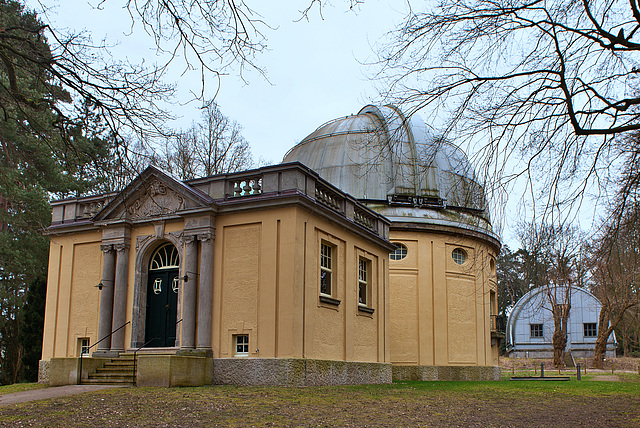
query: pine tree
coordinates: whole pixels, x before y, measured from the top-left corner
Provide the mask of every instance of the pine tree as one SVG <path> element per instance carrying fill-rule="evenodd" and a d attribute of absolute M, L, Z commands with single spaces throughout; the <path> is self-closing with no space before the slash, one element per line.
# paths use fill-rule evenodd
<path fill-rule="evenodd" d="M 6 384 L 22 380 L 23 356 L 27 358 L 27 371 L 33 370 L 34 341 L 30 338 L 42 335 L 42 328 L 30 315 L 23 317 L 20 312 L 29 298 L 34 306 L 43 298 L 47 288 L 42 286 L 46 273 L 48 257 L 48 239 L 41 233 L 50 223 L 49 198 L 53 195 L 60 196 L 84 191 L 92 182 L 92 178 L 85 173 L 87 164 L 106 153 L 104 142 L 98 137 L 88 138 L 83 118 L 88 116 L 88 109 L 73 115 L 76 119 L 70 122 L 68 111 L 74 111 L 69 94 L 60 88 L 48 70 L 51 54 L 48 44 L 42 33 L 44 28 L 35 15 L 13 0 L 0 0 L 0 383 Z M 60 115 L 61 109 L 66 109 L 68 114 Z M 21 327 L 21 320 L 28 321 Z M 31 283 L 36 286 L 29 290 Z"/>

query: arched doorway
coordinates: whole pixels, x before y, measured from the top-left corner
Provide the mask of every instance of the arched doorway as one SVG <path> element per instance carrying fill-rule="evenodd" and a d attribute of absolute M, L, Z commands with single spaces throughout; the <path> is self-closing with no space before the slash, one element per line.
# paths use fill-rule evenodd
<path fill-rule="evenodd" d="M 153 254 L 149 265 L 147 291 L 145 342 L 150 347 L 175 347 L 176 337 L 177 301 L 179 286 L 179 254 L 174 244 L 168 243 L 160 246 Z"/>

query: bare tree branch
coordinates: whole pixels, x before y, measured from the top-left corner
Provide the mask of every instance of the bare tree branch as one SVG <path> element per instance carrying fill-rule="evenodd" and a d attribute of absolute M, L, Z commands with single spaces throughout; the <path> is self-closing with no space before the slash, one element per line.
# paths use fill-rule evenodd
<path fill-rule="evenodd" d="M 638 12 L 636 0 L 480 0 L 443 0 L 433 7 L 412 8 L 403 23 L 391 34 L 391 41 L 379 50 L 377 77 L 389 83 L 389 90 L 385 94 L 391 102 L 402 104 L 409 113 L 422 110 L 432 117 L 449 118 L 441 123 L 449 139 L 472 146 L 486 179 L 495 181 L 494 188 L 519 176 L 530 175 L 536 188 L 546 190 L 547 206 L 542 209 L 550 213 L 559 206 L 580 206 L 588 180 L 606 185 L 606 171 L 610 166 L 608 154 L 617 143 L 618 136 L 640 129 L 640 101 L 638 83 L 640 42 Z M 519 156 L 525 165 L 521 171 L 505 175 L 505 161 L 515 162 L 514 155 Z M 538 190 L 532 190 L 535 198 L 541 198 Z"/>

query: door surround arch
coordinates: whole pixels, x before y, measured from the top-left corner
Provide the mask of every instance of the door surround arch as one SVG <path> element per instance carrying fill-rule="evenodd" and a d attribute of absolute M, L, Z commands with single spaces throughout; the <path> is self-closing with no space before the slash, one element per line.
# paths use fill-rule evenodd
<path fill-rule="evenodd" d="M 176 347 L 177 296 L 180 289 L 179 266 L 179 253 L 178 248 L 168 241 L 156 247 L 152 255 L 148 268 L 147 293 L 145 328 L 145 347 Z"/>
<path fill-rule="evenodd" d="M 183 232 L 171 232 L 163 234 L 160 238 L 156 235 L 146 235 L 137 237 L 135 251 L 136 251 L 134 289 L 132 316 L 131 348 L 137 349 L 145 343 L 146 319 L 147 291 L 147 284 L 149 276 L 149 266 L 152 257 L 156 250 L 164 244 L 169 243 L 173 244 L 178 251 L 179 259 L 179 277 L 184 277 L 184 263 L 182 239 Z M 180 285 L 177 298 L 177 314 L 182 313 L 182 281 Z M 176 328 L 176 343 L 180 343 L 180 328 Z"/>

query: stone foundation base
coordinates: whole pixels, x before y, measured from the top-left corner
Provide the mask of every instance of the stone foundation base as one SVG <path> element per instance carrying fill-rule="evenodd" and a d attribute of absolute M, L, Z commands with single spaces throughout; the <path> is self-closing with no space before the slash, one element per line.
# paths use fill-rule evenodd
<path fill-rule="evenodd" d="M 495 366 L 405 366 L 393 365 L 393 381 L 478 381 L 501 380 L 501 372 L 499 367 Z"/>
<path fill-rule="evenodd" d="M 215 384 L 247 385 L 266 386 L 311 386 L 391 383 L 392 379 L 396 381 L 464 381 L 501 380 L 500 367 L 484 366 L 394 366 L 388 363 L 353 362 L 288 358 L 216 358 L 182 355 L 149 355 L 138 355 L 137 368 L 137 384 L 141 386 L 195 386 Z M 40 361 L 38 382 L 53 386 L 78 383 L 79 358 L 54 358 Z M 82 366 L 83 378 L 107 360 L 99 358 L 85 358 Z"/>
<path fill-rule="evenodd" d="M 284 358 L 221 358 L 214 359 L 213 370 L 213 384 L 253 385 L 306 386 L 340 385 L 349 384 L 372 384 L 391 383 L 392 377 L 391 363 L 350 362 L 306 359 Z"/>
<path fill-rule="evenodd" d="M 38 383 L 43 384 L 47 384 L 48 386 L 50 379 L 50 360 L 40 360 L 39 362 L 38 379 Z"/>
<path fill-rule="evenodd" d="M 136 369 L 137 373 L 136 384 L 140 386 L 196 386 L 216 384 L 294 386 L 310 386 L 356 384 L 371 384 L 392 383 L 392 369 L 390 363 L 349 362 L 290 358 L 286 359 L 272 358 L 216 358 L 188 355 L 152 354 L 140 354 L 137 358 Z M 80 366 L 79 358 L 51 358 L 53 359 L 40 361 L 39 381 L 53 386 L 74 384 L 78 382 Z M 108 360 L 104 358 L 85 358 L 82 362 L 82 377 L 85 378 Z"/>

